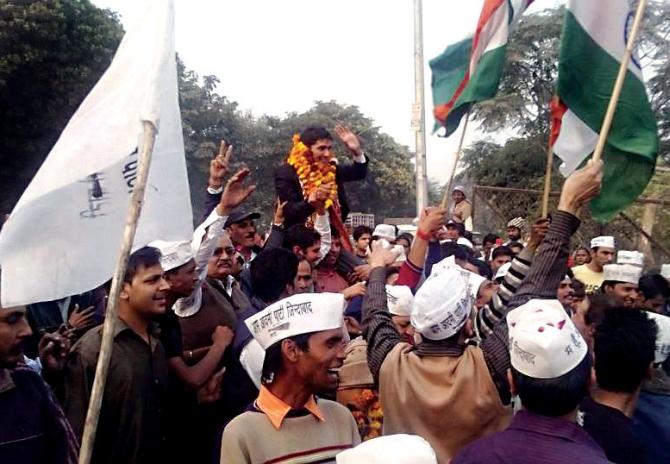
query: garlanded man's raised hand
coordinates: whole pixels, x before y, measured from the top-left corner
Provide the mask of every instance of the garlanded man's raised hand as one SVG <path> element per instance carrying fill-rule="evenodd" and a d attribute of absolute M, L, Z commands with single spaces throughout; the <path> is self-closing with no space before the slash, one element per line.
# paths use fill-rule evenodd
<path fill-rule="evenodd" d="M 345 145 L 350 152 L 355 156 L 361 156 L 363 153 L 361 146 L 360 140 L 356 134 L 347 127 L 341 124 L 337 124 L 335 127 L 335 131 L 337 136 Z"/>

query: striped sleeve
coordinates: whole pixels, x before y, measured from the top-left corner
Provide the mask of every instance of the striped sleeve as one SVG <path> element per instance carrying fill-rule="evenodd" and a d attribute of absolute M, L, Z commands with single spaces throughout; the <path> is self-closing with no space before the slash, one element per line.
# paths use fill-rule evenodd
<path fill-rule="evenodd" d="M 367 354 L 369 367 L 375 381 L 377 382 L 382 363 L 390 351 L 402 340 L 397 331 L 387 307 L 387 300 L 385 284 L 386 268 L 378 267 L 371 270 L 362 307 L 363 325 L 363 334 L 368 344 Z"/>
<path fill-rule="evenodd" d="M 533 251 L 526 246 L 513 260 L 510 268 L 498 290 L 493 296 L 489 304 L 487 305 L 478 312 L 475 323 L 480 338 L 484 339 L 492 333 L 496 322 L 503 318 L 506 313 L 508 303 L 528 273 L 533 259 Z"/>

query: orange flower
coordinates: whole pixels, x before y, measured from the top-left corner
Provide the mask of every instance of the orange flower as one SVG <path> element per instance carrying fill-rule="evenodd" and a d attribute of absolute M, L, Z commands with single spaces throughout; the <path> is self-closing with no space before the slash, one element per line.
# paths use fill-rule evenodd
<path fill-rule="evenodd" d="M 308 148 L 300 139 L 299 134 L 294 134 L 292 138 L 293 145 L 286 162 L 294 168 L 299 178 L 302 187 L 303 195 L 305 199 L 322 184 L 327 183 L 332 183 L 333 187 L 331 188 L 327 199 L 325 203 L 325 208 L 330 208 L 334 203 L 337 198 L 337 187 L 335 183 L 335 175 L 336 167 L 330 163 L 319 162 L 315 162 L 311 153 Z"/>

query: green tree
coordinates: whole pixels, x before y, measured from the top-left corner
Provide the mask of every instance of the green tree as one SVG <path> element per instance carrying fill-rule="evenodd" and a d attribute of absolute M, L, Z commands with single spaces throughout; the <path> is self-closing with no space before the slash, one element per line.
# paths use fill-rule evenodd
<path fill-rule="evenodd" d="M 0 124 L 0 209 L 10 210 L 48 153 L 77 107 L 108 66 L 122 36 L 123 30 L 115 13 L 95 7 L 87 0 L 47 0 L 36 2 L 17 0 L 0 0 Z"/>

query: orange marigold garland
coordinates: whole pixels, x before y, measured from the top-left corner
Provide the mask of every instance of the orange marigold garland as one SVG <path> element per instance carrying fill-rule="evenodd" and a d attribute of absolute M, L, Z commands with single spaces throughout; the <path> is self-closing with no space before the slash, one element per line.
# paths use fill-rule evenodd
<path fill-rule="evenodd" d="M 377 392 L 370 389 L 363 389 L 360 393 L 351 403 L 347 405 L 353 416 L 357 424 L 362 440 L 365 441 L 381 436 L 383 421 L 383 414 Z"/>
<path fill-rule="evenodd" d="M 321 184 L 330 184 L 331 186 L 328 197 L 325 202 L 325 207 L 329 214 L 331 224 L 337 229 L 341 237 L 348 237 L 348 234 L 342 221 L 336 181 L 336 166 L 328 162 L 316 162 L 310 150 L 300 139 L 300 135 L 296 134 L 293 137 L 293 146 L 287 158 L 287 163 L 294 168 L 301 184 L 303 196 L 306 200 Z M 353 249 L 349 240 L 342 240 L 342 247 L 346 250 L 352 252 Z"/>
<path fill-rule="evenodd" d="M 337 197 L 337 186 L 335 180 L 336 166 L 330 163 L 324 162 L 315 162 L 312 153 L 308 148 L 300 139 L 300 135 L 296 134 L 293 137 L 293 146 L 288 156 L 287 163 L 295 169 L 302 187 L 304 197 L 308 198 L 310 194 L 316 190 L 320 185 L 330 183 L 332 186 L 325 204 L 326 210 L 335 204 Z"/>

